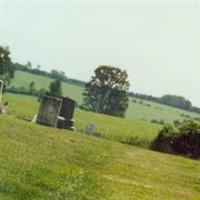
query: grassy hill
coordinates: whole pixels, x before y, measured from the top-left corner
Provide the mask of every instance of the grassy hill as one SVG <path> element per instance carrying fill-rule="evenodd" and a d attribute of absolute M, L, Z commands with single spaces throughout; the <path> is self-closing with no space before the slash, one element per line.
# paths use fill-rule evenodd
<path fill-rule="evenodd" d="M 44 77 L 45 76 L 36 75 L 29 73 L 21 71 L 16 71 L 15 78 L 11 83 L 11 86 L 19 87 L 24 86 L 24 87 L 28 87 L 32 80 L 33 81 L 37 84 L 35 86 L 38 90 L 42 88 L 47 89 L 49 88 L 49 84 L 55 79 Z M 62 84 L 63 94 L 66 96 L 68 96 L 74 99 L 78 102 L 81 102 L 82 98 L 83 87 L 77 86 L 73 84 L 64 83 Z"/>
<path fill-rule="evenodd" d="M 148 147 L 157 134 L 161 126 L 160 125 L 156 125 L 146 122 L 135 120 L 127 120 L 96 113 L 83 111 L 79 109 L 75 109 L 75 125 L 78 132 L 84 132 L 85 128 L 88 124 L 94 124 L 96 128 L 95 131 L 99 136 L 108 139 L 118 141 L 124 143 L 132 144 L 143 147 Z M 9 94 L 4 96 L 4 100 L 9 102 L 9 109 L 8 114 L 27 121 L 31 121 L 33 117 L 38 111 L 39 107 L 39 103 L 36 98 L 30 98 L 29 96 L 17 95 L 13 95 Z"/>
<path fill-rule="evenodd" d="M 142 121 L 147 121 L 149 122 L 154 119 L 159 120 L 163 120 L 167 123 L 171 123 L 175 120 L 177 120 L 181 121 L 185 119 L 196 117 L 200 117 L 200 115 L 190 112 L 168 106 L 163 105 L 156 103 L 146 101 L 137 99 L 135 98 L 130 98 L 129 108 L 128 109 L 126 114 L 126 118 L 129 119 L 134 119 Z M 28 73 L 20 71 L 17 71 L 16 74 L 15 78 L 12 82 L 12 85 L 18 87 L 22 86 L 26 87 L 31 83 L 29 82 L 34 81 L 36 84 L 36 88 L 39 89 L 43 88 L 48 89 L 50 82 L 54 80 L 52 79 L 41 76 Z M 81 104 L 82 100 L 82 92 L 85 89 L 79 86 L 67 83 L 63 83 L 62 85 L 63 87 L 63 91 L 64 95 L 70 97 L 74 99 Z"/>
<path fill-rule="evenodd" d="M 119 119 L 93 113 L 76 110 L 76 116 L 78 132 L 70 132 L 42 126 L 28 122 L 37 110 L 39 104 L 32 98 L 23 98 L 19 96 L 12 96 L 8 95 L 3 98 L 10 101 L 9 114 L 0 116 L 0 150 L 1 154 L 0 159 L 0 199 L 5 200 L 78 200 L 142 200 L 175 200 L 179 199 L 184 200 L 200 200 L 200 168 L 199 161 L 155 152 L 111 141 L 117 135 L 121 135 L 122 138 L 126 137 L 128 129 L 132 130 L 131 135 L 146 138 L 154 137 L 159 127 L 149 123 Z M 99 131 L 101 130 L 105 137 L 110 134 L 113 137 L 108 140 L 92 137 L 81 133 L 84 124 L 94 119 Z M 129 126 L 126 130 L 125 126 Z M 137 130 L 133 128 L 137 126 Z"/>

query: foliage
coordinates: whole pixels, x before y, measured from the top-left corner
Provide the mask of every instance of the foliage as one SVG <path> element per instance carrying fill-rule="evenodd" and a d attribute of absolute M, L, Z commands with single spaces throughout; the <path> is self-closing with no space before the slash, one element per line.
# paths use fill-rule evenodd
<path fill-rule="evenodd" d="M 52 70 L 51 71 L 51 77 L 55 79 L 63 81 L 64 80 L 67 78 L 65 74 L 66 73 L 62 71 L 58 71 L 54 69 Z"/>
<path fill-rule="evenodd" d="M 14 73 L 15 69 L 11 62 L 10 53 L 10 51 L 8 47 L 3 48 L 5 47 L 0 46 L 0 80 L 1 78 L 4 82 L 5 86 L 7 86 L 10 82 L 11 79 L 14 78 Z"/>
<path fill-rule="evenodd" d="M 91 79 L 86 85 L 86 90 L 83 94 L 84 96 L 84 100 L 83 107 L 87 110 L 112 115 L 124 117 L 125 115 L 125 111 L 127 110 L 128 106 L 128 95 L 127 91 L 128 91 L 130 85 L 127 79 L 128 78 L 128 74 L 120 69 L 115 67 L 105 66 L 100 66 L 95 70 L 94 75 Z"/>
<path fill-rule="evenodd" d="M 173 121 L 173 125 L 176 127 L 177 127 L 182 123 L 180 121 L 176 119 L 176 120 Z"/>
<path fill-rule="evenodd" d="M 176 135 L 178 134 L 178 130 L 174 127 L 171 125 L 165 125 L 159 132 L 158 136 L 156 138 L 153 142 L 151 146 L 152 149 L 155 150 L 162 151 L 160 152 L 172 153 L 174 152 L 173 145 L 175 141 Z"/>
<path fill-rule="evenodd" d="M 58 80 L 54 81 L 49 85 L 49 90 L 48 94 L 52 96 L 59 97 L 63 96 L 62 95 L 62 93 L 61 82 Z"/>
<path fill-rule="evenodd" d="M 190 121 L 186 121 L 179 127 L 180 132 L 174 143 L 173 147 L 175 152 L 179 154 L 188 155 L 192 157 L 196 158 L 200 157 L 200 123 L 199 121 L 189 120 Z"/>
<path fill-rule="evenodd" d="M 189 110 L 191 109 L 192 105 L 190 101 L 185 99 L 184 97 L 173 95 L 165 95 L 161 97 L 160 101 L 164 104 L 169 105 L 175 107 L 184 109 Z"/>
<path fill-rule="evenodd" d="M 191 157 L 196 158 L 200 157 L 200 122 L 195 120 L 190 120 L 182 123 L 178 128 L 178 130 L 176 129 L 172 126 L 168 125 L 163 128 L 159 133 L 159 134 L 153 143 L 152 148 L 156 150 L 161 150 L 159 151 L 174 153 L 191 156 Z"/>
<path fill-rule="evenodd" d="M 153 119 L 152 119 L 151 122 L 156 124 L 160 124 L 164 125 L 165 123 L 165 122 L 162 118 L 161 120 Z"/>

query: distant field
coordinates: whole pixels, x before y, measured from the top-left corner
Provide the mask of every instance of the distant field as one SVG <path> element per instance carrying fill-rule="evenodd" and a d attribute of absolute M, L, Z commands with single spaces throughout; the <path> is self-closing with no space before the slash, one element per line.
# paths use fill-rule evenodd
<path fill-rule="evenodd" d="M 0 115 L 0 200 L 91 200 L 195 200 L 200 200 L 200 192 L 199 188 L 200 180 L 200 165 L 198 160 L 193 160 L 181 157 L 164 154 L 115 142 L 110 140 L 120 141 L 122 139 L 130 139 L 132 136 L 132 141 L 151 140 L 156 134 L 159 127 L 149 123 L 132 120 L 125 120 L 98 114 L 81 111 L 77 109 L 75 117 L 78 132 L 71 132 L 64 130 L 60 130 L 39 125 L 33 124 L 29 121 L 37 111 L 38 107 L 38 103 L 35 98 L 26 97 L 11 95 L 5 95 L 4 100 L 9 100 L 9 112 L 5 115 Z M 88 136 L 80 132 L 88 122 L 92 122 L 96 124 L 98 130 L 105 138 L 109 138 L 109 140 Z"/>
<path fill-rule="evenodd" d="M 16 71 L 15 78 L 16 79 L 12 80 L 11 86 L 19 87 L 24 86 L 24 87 L 28 87 L 31 82 L 34 81 L 35 83 L 35 87 L 38 89 L 45 88 L 43 89 L 48 89 L 51 82 L 55 80 L 53 79 L 42 76 L 20 71 Z M 74 99 L 78 102 L 81 102 L 82 100 L 82 96 L 83 88 L 75 85 L 73 84 L 66 83 L 62 83 L 62 85 L 63 95 L 66 96 L 70 97 Z"/>
<path fill-rule="evenodd" d="M 134 98 L 130 98 L 129 108 L 128 109 L 126 114 L 126 118 L 131 120 L 132 119 L 140 120 L 149 122 L 154 119 L 159 120 L 164 120 L 165 123 L 171 123 L 175 120 L 177 120 L 181 121 L 185 119 L 196 117 L 200 117 L 200 115 L 190 112 L 168 106 L 163 105 L 142 100 Z M 50 83 L 54 79 L 47 78 L 45 77 L 19 71 L 17 71 L 16 74 L 15 78 L 12 82 L 12 85 L 20 87 L 21 86 L 27 87 L 30 83 L 33 80 L 36 84 L 36 88 L 39 89 L 43 88 L 47 89 Z M 63 91 L 64 95 L 70 97 L 74 99 L 81 104 L 82 100 L 82 93 L 84 89 L 84 88 L 72 84 L 64 83 L 62 84 L 63 88 Z"/>
<path fill-rule="evenodd" d="M 164 120 L 165 123 L 171 123 L 175 120 L 177 120 L 181 121 L 185 119 L 194 118 L 200 118 L 200 114 L 198 114 L 175 108 L 169 106 L 142 100 L 134 98 L 135 99 L 130 99 L 129 107 L 127 113 L 126 112 L 126 117 L 129 119 L 136 119 L 146 121 L 151 121 L 152 119 L 163 120 Z M 138 102 L 132 102 L 134 100 Z M 142 103 L 142 104 L 140 103 L 141 101 Z"/>

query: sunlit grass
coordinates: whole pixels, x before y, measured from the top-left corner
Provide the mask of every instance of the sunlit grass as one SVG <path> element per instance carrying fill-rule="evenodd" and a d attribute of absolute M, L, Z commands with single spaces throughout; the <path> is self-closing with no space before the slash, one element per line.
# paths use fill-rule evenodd
<path fill-rule="evenodd" d="M 169 200 L 175 200 L 179 199 L 184 200 L 196 200 L 200 199 L 199 181 L 200 179 L 200 166 L 199 161 L 189 159 L 155 152 L 106 140 L 85 135 L 77 132 L 75 133 L 42 126 L 20 119 L 15 115 L 10 113 L 10 115 L 0 116 L 0 199 L 5 200 L 72 200 L 150 200 Z M 24 105 L 24 113 L 28 107 Z"/>

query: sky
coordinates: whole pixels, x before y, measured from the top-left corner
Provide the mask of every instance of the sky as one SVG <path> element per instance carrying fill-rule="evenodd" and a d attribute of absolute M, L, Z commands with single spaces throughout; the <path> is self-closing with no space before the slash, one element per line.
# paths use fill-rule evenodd
<path fill-rule="evenodd" d="M 150 0 L 142 1 L 84 1 L 70 1 L 64 0 L 60 1 L 32 0 L 21 1 L 17 0 L 0 0 L 0 16 L 1 28 L 0 32 L 1 44 L 10 48 L 12 55 L 12 61 L 24 64 L 28 61 L 32 62 L 35 67 L 39 63 L 42 69 L 49 71 L 55 69 L 64 71 L 68 77 L 88 81 L 93 73 L 94 69 L 101 65 L 106 65 L 115 66 L 128 71 L 131 87 L 131 91 L 150 95 L 159 96 L 166 94 L 174 94 L 183 96 L 190 100 L 196 106 L 200 106 L 200 28 L 199 24 L 200 20 L 200 2 L 196 0 L 192 1 L 169 1 L 171 0 L 157 1 Z"/>

